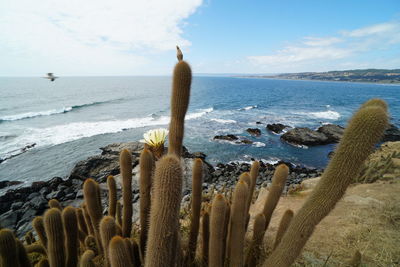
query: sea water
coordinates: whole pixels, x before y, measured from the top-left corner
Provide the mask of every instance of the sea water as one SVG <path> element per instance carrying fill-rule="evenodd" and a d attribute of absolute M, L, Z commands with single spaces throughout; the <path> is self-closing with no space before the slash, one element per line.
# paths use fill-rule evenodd
<path fill-rule="evenodd" d="M 24 147 L 34 146 L 24 153 L 0 163 L 0 180 L 18 180 L 27 182 L 50 179 L 55 176 L 65 177 L 78 161 L 101 152 L 98 148 L 114 142 L 139 141 L 146 130 L 168 127 L 170 109 L 171 77 L 62 77 L 53 82 L 40 78 L 0 78 L 0 158 L 5 158 L 20 153 Z M 352 113 L 367 99 L 378 97 L 387 101 L 390 107 L 391 121 L 399 127 L 400 121 L 400 85 L 283 80 L 227 77 L 214 77 L 194 76 L 189 110 L 186 117 L 184 145 L 192 152 L 201 151 L 207 154 L 207 160 L 212 163 L 261 159 L 271 162 L 283 160 L 310 167 L 324 168 L 329 160 L 327 154 L 334 149 L 334 145 L 310 147 L 296 147 L 281 141 L 279 136 L 266 130 L 266 123 L 280 123 L 294 127 L 309 127 L 314 130 L 324 124 L 331 123 L 345 126 Z M 213 141 L 214 135 L 234 134 L 254 141 L 252 145 L 240 145 L 224 141 Z M 252 137 L 246 132 L 246 128 L 259 128 L 262 132 L 261 137 Z"/>

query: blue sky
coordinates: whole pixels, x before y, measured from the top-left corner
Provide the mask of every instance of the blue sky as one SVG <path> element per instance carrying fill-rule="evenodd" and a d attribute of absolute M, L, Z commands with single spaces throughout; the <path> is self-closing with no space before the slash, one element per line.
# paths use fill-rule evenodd
<path fill-rule="evenodd" d="M 195 73 L 269 73 L 336 70 L 358 68 L 400 68 L 400 0 L 294 1 L 281 1 L 153 0 L 143 1 L 121 0 L 110 1 L 104 0 L 66 0 L 33 2 L 29 0 L 3 0 L 0 4 L 0 76 L 35 76 L 52 71 L 60 75 L 169 75 L 175 62 L 175 44 L 179 44 Z"/>

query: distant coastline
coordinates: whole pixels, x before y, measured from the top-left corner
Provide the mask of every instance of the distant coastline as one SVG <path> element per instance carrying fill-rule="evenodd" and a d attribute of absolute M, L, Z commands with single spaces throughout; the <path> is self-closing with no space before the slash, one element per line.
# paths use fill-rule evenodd
<path fill-rule="evenodd" d="M 274 75 L 242 75 L 236 77 L 257 78 L 275 79 L 292 80 L 305 80 L 345 82 L 377 83 L 384 84 L 400 84 L 400 69 L 363 69 L 361 70 L 348 70 L 340 71 L 318 72 L 285 73 Z"/>

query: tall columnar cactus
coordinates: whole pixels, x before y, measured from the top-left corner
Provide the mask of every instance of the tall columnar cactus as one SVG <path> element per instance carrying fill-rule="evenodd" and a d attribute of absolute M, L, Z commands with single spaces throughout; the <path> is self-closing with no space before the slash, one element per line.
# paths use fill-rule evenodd
<path fill-rule="evenodd" d="M 88 234 L 94 236 L 95 234 L 92 221 L 91 220 L 88 210 L 85 203 L 84 205 L 83 203 L 82 208 L 82 209 L 86 226 L 88 230 Z"/>
<path fill-rule="evenodd" d="M 35 266 L 36 267 L 48 267 L 50 266 L 48 260 L 45 258 L 41 259 Z"/>
<path fill-rule="evenodd" d="M 224 224 L 223 244 L 223 260 L 225 260 L 227 252 L 227 243 L 229 230 L 230 218 L 231 207 L 229 202 L 226 198 L 226 204 Z"/>
<path fill-rule="evenodd" d="M 248 251 L 246 259 L 246 266 L 248 267 L 257 266 L 258 261 L 260 257 L 262 244 L 264 238 L 265 228 L 265 223 L 266 223 L 264 214 L 260 213 L 255 216 L 254 222 L 252 239 L 249 250 Z"/>
<path fill-rule="evenodd" d="M 285 164 L 281 164 L 276 167 L 272 180 L 272 185 L 269 190 L 264 206 L 263 213 L 265 217 L 266 220 L 265 229 L 267 229 L 269 225 L 272 215 L 273 212 L 277 205 L 280 198 L 285 185 L 285 183 L 289 173 L 289 169 Z"/>
<path fill-rule="evenodd" d="M 119 236 L 114 236 L 111 240 L 109 244 L 109 253 L 110 263 L 112 267 L 122 267 L 133 266 L 131 261 L 130 259 L 129 252 L 126 246 L 123 238 Z"/>
<path fill-rule="evenodd" d="M 109 176 L 107 177 L 108 193 L 109 202 L 108 207 L 108 215 L 113 217 L 114 219 L 115 217 L 116 211 L 117 195 L 117 191 L 115 178 L 113 176 Z"/>
<path fill-rule="evenodd" d="M 249 196 L 247 202 L 247 207 L 246 209 L 248 214 L 250 208 L 253 197 L 254 191 L 256 185 L 257 179 L 259 172 L 260 165 L 259 161 L 254 161 L 251 167 L 250 174 L 250 179 Z"/>
<path fill-rule="evenodd" d="M 124 238 L 124 243 L 126 248 L 128 252 L 128 256 L 130 257 L 130 261 L 133 265 L 134 266 L 135 266 L 134 249 L 134 248 L 130 238 Z"/>
<path fill-rule="evenodd" d="M 40 241 L 45 248 L 47 245 L 47 238 L 45 232 L 44 224 L 43 222 L 43 218 L 40 216 L 36 217 L 35 217 L 32 222 L 32 225 L 36 232 L 40 240 Z"/>
<path fill-rule="evenodd" d="M 278 246 L 264 264 L 264 266 L 290 266 L 300 253 L 306 242 L 313 232 L 317 224 L 329 213 L 344 194 L 352 179 L 358 175 L 364 161 L 373 150 L 374 146 L 380 139 L 388 123 L 388 116 L 386 110 L 379 105 L 375 104 L 368 104 L 359 109 L 351 119 L 346 129 L 333 157 L 314 190 L 302 207 L 293 218 L 287 230 Z"/>
<path fill-rule="evenodd" d="M 78 262 L 78 250 L 79 246 L 78 235 L 78 223 L 77 219 L 76 210 L 74 207 L 69 206 L 63 209 L 62 215 L 63 223 L 64 227 L 66 251 L 66 267 L 76 267 Z"/>
<path fill-rule="evenodd" d="M 173 245 L 175 239 L 176 242 L 176 234 L 179 229 L 179 213 L 181 200 L 182 180 L 182 170 L 180 161 L 175 155 L 168 155 L 161 158 L 157 163 L 155 173 L 153 192 L 151 202 L 150 222 L 148 242 L 145 263 L 145 267 L 168 266 L 173 266 L 172 260 L 176 248 Z"/>
<path fill-rule="evenodd" d="M 61 211 L 57 208 L 51 208 L 45 213 L 44 218 L 44 222 L 47 239 L 48 239 L 47 244 L 47 251 L 50 267 L 54 267 L 65 266 L 65 255 L 64 236 L 64 232 Z"/>
<path fill-rule="evenodd" d="M 210 224 L 210 219 L 208 205 L 207 206 L 204 211 L 202 217 L 202 256 L 201 254 L 203 264 L 206 265 L 208 265 L 209 251 L 209 242 L 210 228 L 209 230 Z"/>
<path fill-rule="evenodd" d="M 27 246 L 25 246 L 25 248 L 28 254 L 31 253 L 37 253 L 45 255 L 47 255 L 45 248 L 46 247 L 44 247 L 39 243 L 35 243 Z"/>
<path fill-rule="evenodd" d="M 12 231 L 8 229 L 1 229 L 0 232 L 0 266 L 9 267 L 13 266 L 20 267 L 19 261 L 17 261 L 18 257 L 17 245 L 15 237 Z"/>
<path fill-rule="evenodd" d="M 96 242 L 96 238 L 94 236 L 90 235 L 86 236 L 86 237 L 84 241 L 84 243 L 86 250 L 91 250 L 96 254 L 98 254 L 98 248 Z"/>
<path fill-rule="evenodd" d="M 103 247 L 105 251 L 105 260 L 106 266 L 110 266 L 109 259 L 109 250 L 108 252 L 109 244 L 110 240 L 116 235 L 116 224 L 114 218 L 110 216 L 106 216 L 101 220 L 100 227 L 100 233 Z"/>
<path fill-rule="evenodd" d="M 225 199 L 222 194 L 217 194 L 214 198 L 211 209 L 210 224 L 210 229 L 209 252 L 209 262 L 208 266 L 212 267 L 216 267 L 223 266 L 224 260 L 224 255 L 223 251 L 224 247 L 223 245 L 224 237 L 224 228 L 226 209 L 226 203 Z"/>
<path fill-rule="evenodd" d="M 62 208 L 58 200 L 56 199 L 52 199 L 50 200 L 49 200 L 48 204 L 50 208 L 56 208 L 60 210 L 61 212 Z"/>
<path fill-rule="evenodd" d="M 289 209 L 287 210 L 286 210 L 282 217 L 277 231 L 275 240 L 274 245 L 274 249 L 277 247 L 280 242 L 290 223 L 294 215 L 293 211 Z"/>
<path fill-rule="evenodd" d="M 190 95 L 190 89 L 192 77 L 191 69 L 188 63 L 182 60 L 177 63 L 174 70 L 173 77 L 172 91 L 171 104 L 171 118 L 169 130 L 169 143 L 168 154 L 174 154 L 180 157 L 182 148 L 182 143 L 184 135 L 184 119 L 188 108 Z"/>
<path fill-rule="evenodd" d="M 93 261 L 94 257 L 95 257 L 95 253 L 91 250 L 86 250 L 83 254 L 80 260 L 80 267 L 95 267 L 95 265 Z"/>
<path fill-rule="evenodd" d="M 18 239 L 16 239 L 17 250 L 18 258 L 19 263 L 21 267 L 30 267 L 32 266 L 27 254 L 27 252 L 24 246 L 20 240 Z"/>
<path fill-rule="evenodd" d="M 122 206 L 120 202 L 121 201 L 117 201 L 116 210 L 116 220 L 119 226 L 122 227 Z M 121 236 L 122 234 L 122 228 L 121 230 Z"/>
<path fill-rule="evenodd" d="M 84 218 L 83 209 L 81 208 L 77 208 L 76 210 L 78 222 L 79 227 L 82 232 L 86 235 L 88 235 L 88 229 Z"/>
<path fill-rule="evenodd" d="M 154 163 L 152 152 L 145 148 L 141 153 L 139 162 L 140 164 L 140 181 L 139 179 L 140 185 L 140 229 L 141 227 L 140 236 L 140 250 L 143 259 L 144 257 L 147 240 L 149 219 L 151 203 L 151 193 L 152 175 L 152 171 Z"/>
<path fill-rule="evenodd" d="M 248 186 L 243 180 L 239 180 L 235 187 L 232 204 L 231 213 L 230 227 L 229 234 L 229 252 L 228 256 L 231 267 L 239 266 L 243 266 L 244 260 L 243 254 L 244 244 L 245 231 L 246 217 L 246 211 L 247 199 L 249 192 Z"/>
<path fill-rule="evenodd" d="M 139 246 L 135 239 L 131 239 L 132 246 L 133 250 L 133 257 L 134 261 L 133 262 L 133 266 L 142 266 L 140 255 Z"/>
<path fill-rule="evenodd" d="M 192 188 L 191 211 L 191 221 L 189 238 L 188 247 L 188 254 L 187 263 L 191 264 L 193 260 L 195 255 L 199 230 L 200 220 L 200 216 L 202 197 L 202 176 L 203 164 L 202 160 L 197 158 L 193 161 L 192 178 Z"/>
<path fill-rule="evenodd" d="M 122 182 L 123 192 L 122 196 L 123 200 L 123 211 L 122 232 L 123 237 L 130 237 L 132 228 L 132 217 L 133 213 L 132 202 L 132 157 L 130 152 L 126 148 L 120 152 L 120 167 L 122 178 Z"/>
<path fill-rule="evenodd" d="M 101 245 L 101 240 L 99 231 L 99 227 L 100 221 L 103 215 L 102 213 L 102 209 L 100 192 L 100 188 L 97 182 L 90 178 L 86 180 L 83 186 L 84 198 L 86 205 L 87 210 L 90 216 L 90 220 L 93 227 L 94 233 L 96 240 L 97 245 L 99 249 L 100 254 L 103 249 Z"/>

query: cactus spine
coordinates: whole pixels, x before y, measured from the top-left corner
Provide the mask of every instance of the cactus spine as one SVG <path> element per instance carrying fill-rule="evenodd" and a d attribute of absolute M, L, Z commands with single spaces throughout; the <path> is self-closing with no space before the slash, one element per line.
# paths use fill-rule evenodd
<path fill-rule="evenodd" d="M 78 225 L 76 211 L 74 207 L 68 206 L 63 210 L 62 215 L 65 236 L 66 242 L 65 241 L 66 249 L 66 267 L 73 267 L 77 266 L 78 260 L 78 250 L 79 246 L 78 237 Z"/>
<path fill-rule="evenodd" d="M 102 217 L 102 208 L 100 196 L 100 189 L 98 183 L 93 180 L 89 178 L 85 182 L 83 188 L 86 205 L 87 210 L 90 216 L 90 220 L 93 227 L 94 233 L 96 239 L 96 243 L 99 250 L 98 252 L 101 253 L 102 250 L 100 234 L 99 233 L 99 227 L 100 221 Z"/>
<path fill-rule="evenodd" d="M 173 155 L 168 155 L 163 157 L 157 162 L 155 174 L 151 211 L 150 214 L 150 222 L 148 242 L 145 264 L 146 267 L 166 266 L 172 266 L 173 255 L 176 249 L 173 245 L 177 231 L 179 230 L 179 212 L 181 200 L 182 180 L 182 171 L 179 159 Z"/>
<path fill-rule="evenodd" d="M 111 240 L 109 244 L 109 254 L 110 262 L 112 267 L 127 267 L 132 266 L 128 250 L 126 246 L 123 238 L 119 236 L 114 236 Z"/>
<path fill-rule="evenodd" d="M 153 163 L 154 165 L 153 159 L 153 155 L 148 149 L 144 149 L 141 153 L 140 158 L 140 193 L 140 225 L 141 229 L 140 234 L 140 248 L 142 259 L 144 259 L 145 250 L 147 241 L 148 230 L 149 218 L 151 203 L 151 193 L 152 175 Z"/>
<path fill-rule="evenodd" d="M 88 230 L 88 234 L 93 236 L 95 235 L 93 225 L 89 214 L 87 209 L 86 204 L 83 204 L 82 206 L 83 216 L 84 214 L 84 219 L 86 226 Z"/>
<path fill-rule="evenodd" d="M 47 254 L 45 249 L 41 244 L 35 243 L 30 245 L 29 245 L 25 247 L 26 250 L 28 254 L 31 253 L 36 252 L 34 253 L 39 253 L 45 255 Z"/>
<path fill-rule="evenodd" d="M 200 220 L 200 216 L 202 197 L 202 176 L 203 164 L 202 160 L 197 158 L 193 161 L 192 180 L 192 188 L 191 211 L 191 221 L 189 238 L 188 249 L 188 256 L 187 263 L 190 264 L 192 263 L 196 252 L 197 241 L 199 230 Z"/>
<path fill-rule="evenodd" d="M 95 254 L 98 254 L 98 249 L 96 243 L 96 238 L 94 236 L 90 235 L 86 236 L 86 237 L 84 241 L 85 248 L 88 250 L 92 250 Z"/>
<path fill-rule="evenodd" d="M 110 216 L 106 216 L 101 220 L 100 227 L 100 233 L 103 247 L 105 251 L 105 258 L 106 266 L 109 266 L 109 250 L 108 252 L 109 247 L 109 243 L 112 238 L 116 235 L 116 224 L 114 219 Z"/>
<path fill-rule="evenodd" d="M 276 236 L 274 246 L 273 248 L 275 249 L 280 242 L 289 225 L 291 220 L 292 220 L 294 214 L 292 210 L 288 209 L 289 210 L 286 210 L 280 222 Z"/>
<path fill-rule="evenodd" d="M 62 208 L 58 200 L 56 199 L 52 199 L 50 200 L 49 200 L 48 204 L 50 208 L 56 208 L 60 210 L 61 212 L 62 210 Z"/>
<path fill-rule="evenodd" d="M 32 225 L 36 232 L 40 240 L 40 241 L 45 248 L 47 245 L 47 238 L 45 232 L 45 230 L 43 222 L 43 218 L 40 216 L 37 217 L 36 216 L 32 222 Z"/>
<path fill-rule="evenodd" d="M 263 213 L 261 213 L 256 215 L 254 221 L 253 232 L 252 241 L 247 255 L 246 262 L 246 266 L 248 267 L 257 266 L 258 261 L 261 253 L 261 249 L 265 231 L 265 224 L 266 222 L 265 217 Z"/>
<path fill-rule="evenodd" d="M 88 231 L 86 223 L 84 217 L 82 208 L 77 208 L 76 210 L 78 222 L 79 228 L 85 235 L 85 236 L 88 235 Z"/>
<path fill-rule="evenodd" d="M 132 158 L 131 153 L 125 149 L 120 152 L 120 166 L 122 178 L 123 192 L 123 210 L 122 233 L 123 237 L 130 237 L 131 232 L 132 228 L 132 217 L 133 213 L 132 204 Z"/>
<path fill-rule="evenodd" d="M 212 204 L 210 220 L 210 229 L 209 252 L 209 262 L 208 266 L 212 267 L 216 267 L 223 266 L 224 258 L 223 248 L 224 232 L 224 226 L 226 210 L 226 203 L 225 199 L 222 194 L 217 194 L 214 198 Z"/>
<path fill-rule="evenodd" d="M 267 229 L 269 225 L 272 215 L 273 212 L 277 205 L 285 185 L 285 183 L 289 173 L 289 169 L 285 164 L 281 164 L 276 167 L 272 180 L 272 185 L 269 190 L 264 206 L 263 213 L 265 217 L 266 220 L 265 229 Z"/>
<path fill-rule="evenodd" d="M 48 239 L 47 244 L 47 251 L 50 267 L 61 267 L 65 266 L 65 255 L 64 236 L 64 232 L 61 211 L 57 208 L 51 208 L 45 213 L 44 218 L 44 222 L 47 239 Z"/>
<path fill-rule="evenodd" d="M 209 240 L 210 230 L 209 228 L 210 224 L 210 220 L 208 208 L 207 206 L 202 217 L 202 260 L 205 265 L 208 265 L 208 261 L 209 255 L 208 256 L 209 250 Z"/>
<path fill-rule="evenodd" d="M 352 179 L 358 175 L 364 161 L 372 151 L 374 146 L 380 139 L 388 123 L 388 118 L 386 110 L 377 105 L 367 105 L 358 110 L 349 123 L 331 161 L 322 176 L 320 181 L 314 189 L 312 193 L 302 207 L 293 218 L 287 230 L 278 246 L 264 264 L 264 266 L 290 266 L 294 261 L 301 251 L 306 242 L 313 232 L 315 227 L 334 207 L 337 202 L 344 194 Z"/>
<path fill-rule="evenodd" d="M 95 267 L 95 265 L 92 261 L 95 256 L 95 253 L 91 250 L 86 250 L 83 254 L 80 260 L 80 267 Z"/>
<path fill-rule="evenodd" d="M 348 266 L 352 267 L 356 267 L 360 266 L 362 257 L 361 253 L 357 250 L 354 254 L 351 260 L 348 265 Z"/>
<path fill-rule="evenodd" d="M 174 70 L 173 77 L 172 91 L 171 104 L 171 118 L 169 130 L 169 143 L 168 154 L 174 154 L 180 158 L 182 147 L 182 142 L 184 135 L 184 119 L 188 108 L 190 95 L 190 89 L 192 76 L 191 69 L 188 63 L 182 60 L 177 63 Z"/>
<path fill-rule="evenodd" d="M 17 247 L 17 243 L 16 242 L 15 237 L 12 231 L 8 229 L 1 229 L 0 232 L 0 266 L 9 267 L 14 266 L 19 267 L 20 265 L 18 261 L 15 259 L 18 259 Z"/>
<path fill-rule="evenodd" d="M 113 217 L 114 219 L 115 217 L 116 211 L 117 193 L 116 182 L 113 176 L 108 176 L 107 180 L 108 190 L 109 188 L 108 194 L 109 200 L 108 211 L 108 215 Z"/>
<path fill-rule="evenodd" d="M 251 167 L 250 174 L 250 179 L 249 196 L 247 202 L 247 209 L 246 207 L 247 212 L 245 213 L 248 213 L 252 202 L 254 191 L 255 188 L 260 166 L 259 161 L 254 161 Z"/>
<path fill-rule="evenodd" d="M 27 252 L 24 246 L 20 240 L 18 239 L 16 239 L 17 251 L 18 256 L 18 260 L 20 264 L 21 267 L 30 267 L 32 266 L 27 254 Z"/>

